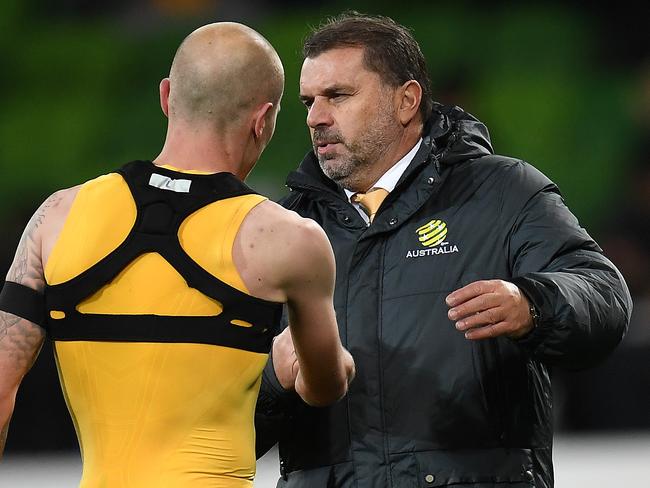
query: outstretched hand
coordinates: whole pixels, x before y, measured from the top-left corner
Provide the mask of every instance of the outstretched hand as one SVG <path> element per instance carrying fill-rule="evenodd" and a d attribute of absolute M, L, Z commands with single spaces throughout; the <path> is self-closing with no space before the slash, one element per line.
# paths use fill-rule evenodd
<path fill-rule="evenodd" d="M 457 329 L 465 333 L 465 338 L 473 340 L 504 336 L 512 338 L 519 338 L 525 335 L 533 329 L 533 322 L 530 312 L 530 304 L 527 298 L 515 284 L 501 280 L 477 281 L 455 291 L 446 297 L 446 304 L 451 307 L 448 313 L 449 320 L 454 321 Z"/>
<path fill-rule="evenodd" d="M 299 369 L 298 359 L 296 355 L 290 329 L 288 326 L 274 339 L 273 346 L 273 366 L 280 385 L 286 390 L 295 390 L 295 383 Z"/>

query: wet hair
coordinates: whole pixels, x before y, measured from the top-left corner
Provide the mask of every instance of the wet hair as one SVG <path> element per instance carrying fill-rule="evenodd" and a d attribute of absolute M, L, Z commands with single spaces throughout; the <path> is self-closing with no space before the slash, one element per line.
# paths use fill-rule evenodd
<path fill-rule="evenodd" d="M 329 50 L 346 47 L 362 47 L 364 51 L 364 63 L 368 69 L 380 75 L 383 81 L 390 86 L 397 87 L 410 80 L 418 81 L 422 89 L 422 97 L 419 109 L 423 124 L 429 117 L 433 104 L 430 79 L 426 66 L 426 61 L 417 42 L 409 29 L 397 23 L 389 17 L 361 14 L 355 11 L 347 11 L 337 16 L 328 18 L 308 35 L 303 44 L 303 58 L 314 58 Z"/>

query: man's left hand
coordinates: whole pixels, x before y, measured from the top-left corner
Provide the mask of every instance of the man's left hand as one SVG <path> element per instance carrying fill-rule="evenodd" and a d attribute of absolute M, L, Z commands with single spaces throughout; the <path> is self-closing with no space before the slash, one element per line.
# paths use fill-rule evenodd
<path fill-rule="evenodd" d="M 530 312 L 530 302 L 517 286 L 512 283 L 501 280 L 485 280 L 474 282 L 451 293 L 446 299 L 447 305 L 451 307 L 448 313 L 449 320 L 455 321 L 456 329 L 464 332 L 467 339 L 483 339 L 501 336 L 506 336 L 512 338 L 520 338 L 532 330 L 533 322 Z"/>

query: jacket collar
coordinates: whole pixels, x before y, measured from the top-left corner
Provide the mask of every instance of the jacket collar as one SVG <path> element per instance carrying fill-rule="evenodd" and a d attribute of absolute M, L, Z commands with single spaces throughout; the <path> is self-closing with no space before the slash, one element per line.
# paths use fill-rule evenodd
<path fill-rule="evenodd" d="M 372 225 L 365 230 L 362 239 L 380 233 L 393 231 L 399 227 L 438 191 L 443 181 L 449 173 L 448 169 L 458 163 L 490 154 L 492 150 L 487 128 L 475 118 L 458 107 L 446 107 L 440 104 L 434 104 L 433 112 L 425 127 L 422 144 L 395 188 L 388 196 L 382 205 Z M 305 157 L 297 170 L 289 174 L 286 184 L 290 189 L 308 193 L 311 201 L 323 201 L 340 215 L 350 208 L 350 204 L 342 188 L 324 175 L 314 154 L 311 150 Z M 359 217 L 359 228 L 363 222 Z"/>

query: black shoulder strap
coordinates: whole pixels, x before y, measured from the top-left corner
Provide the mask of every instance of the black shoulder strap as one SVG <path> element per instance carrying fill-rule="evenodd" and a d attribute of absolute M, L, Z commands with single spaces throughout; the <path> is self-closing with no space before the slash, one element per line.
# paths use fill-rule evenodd
<path fill-rule="evenodd" d="M 0 311 L 8 312 L 16 316 L 27 320 L 44 328 L 45 318 L 45 302 L 43 294 L 33 289 L 18 283 L 10 281 L 5 281 L 2 289 L 0 292 Z"/>
<path fill-rule="evenodd" d="M 124 242 L 102 260 L 70 281 L 45 288 L 46 303 L 49 314 L 48 321 L 54 340 L 109 340 L 165 342 L 194 342 L 218 344 L 266 353 L 281 316 L 281 305 L 256 298 L 235 289 L 213 276 L 194 261 L 182 248 L 178 239 L 179 228 L 186 218 L 199 209 L 218 200 L 254 193 L 255 192 L 230 173 L 203 175 L 186 174 L 158 167 L 147 161 L 134 161 L 118 170 L 127 183 L 136 204 L 137 212 L 135 224 Z M 119 315 L 81 314 L 76 309 L 77 305 L 109 283 L 138 256 L 150 252 L 156 252 L 163 256 L 191 286 L 222 304 L 223 312 L 215 317 L 166 317 L 151 315 Z M 251 324 L 246 326 L 234 324 Z"/>

